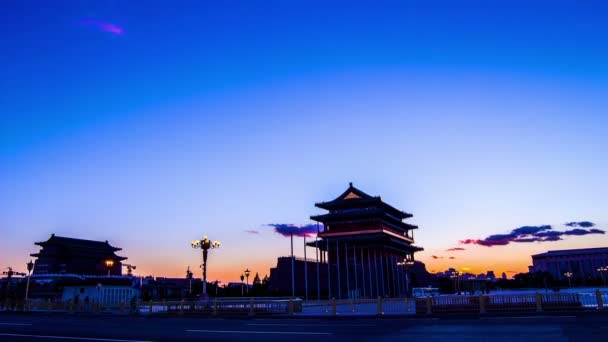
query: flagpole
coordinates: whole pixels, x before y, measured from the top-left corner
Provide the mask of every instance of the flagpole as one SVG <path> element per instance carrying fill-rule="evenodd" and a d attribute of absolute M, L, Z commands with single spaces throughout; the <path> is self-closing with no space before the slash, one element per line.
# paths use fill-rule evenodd
<path fill-rule="evenodd" d="M 292 286 L 292 297 L 295 297 L 295 269 L 294 260 L 293 241 L 293 232 L 291 235 L 291 266 Z"/>
<path fill-rule="evenodd" d="M 306 245 L 306 235 L 304 235 L 304 262 L 305 282 L 305 301 L 308 302 L 308 279 L 307 264 Z"/>

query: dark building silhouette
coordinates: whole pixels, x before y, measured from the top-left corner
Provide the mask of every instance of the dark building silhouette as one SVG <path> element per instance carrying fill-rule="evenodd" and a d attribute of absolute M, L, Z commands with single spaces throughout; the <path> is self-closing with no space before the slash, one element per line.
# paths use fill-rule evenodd
<path fill-rule="evenodd" d="M 572 277 L 575 279 L 598 278 L 604 275 L 599 272 L 599 268 L 608 266 L 608 246 L 601 248 L 593 248 L 547 251 L 549 252 L 533 255 L 532 254 L 533 266 L 529 268 L 531 272 L 549 272 L 556 280 L 566 280 L 566 272 L 570 272 Z"/>
<path fill-rule="evenodd" d="M 317 299 L 328 298 L 328 292 L 327 263 L 323 263 L 296 257 L 294 261 L 295 296 L 306 297 L 306 284 L 305 269 L 308 274 L 308 298 Z M 269 295 L 287 296 L 291 295 L 291 256 L 278 257 L 276 267 L 270 269 L 270 278 Z M 419 261 L 416 261 L 408 268 L 409 280 L 411 288 L 422 287 L 438 286 L 437 277 L 429 273 L 423 263 Z M 331 268 L 335 273 L 335 268 Z"/>
<path fill-rule="evenodd" d="M 326 297 L 328 293 L 327 290 L 327 264 L 319 262 L 319 264 L 314 260 L 299 258 L 294 258 L 294 264 L 295 294 L 301 296 L 305 296 L 306 286 L 305 269 L 308 274 L 308 293 L 310 298 L 317 298 L 320 292 L 321 298 Z M 291 263 L 291 257 L 278 257 L 276 267 L 270 269 L 270 279 L 269 292 L 274 295 L 291 295 L 291 276 L 292 272 Z"/>
<path fill-rule="evenodd" d="M 414 215 L 399 210 L 386 203 L 378 196 L 371 196 L 356 188 L 351 184 L 340 196 L 331 201 L 314 204 L 316 207 L 327 210 L 326 214 L 311 216 L 311 219 L 320 223 L 318 236 L 320 240 L 308 243 L 308 246 L 319 248 L 322 260 L 327 266 L 329 297 L 340 298 L 390 296 L 397 297 L 406 295 L 412 290 L 411 276 L 409 268 L 414 265 L 414 253 L 423 249 L 414 245 L 413 231 L 419 227 L 402 221 Z"/>
<path fill-rule="evenodd" d="M 34 275 L 51 274 L 69 274 L 92 275 L 108 275 L 108 271 L 113 275 L 122 275 L 122 261 L 128 258 L 119 256 L 114 253 L 122 249 L 113 246 L 106 242 L 79 239 L 56 236 L 53 233 L 48 240 L 43 242 L 36 242 L 35 244 L 41 247 L 41 251 L 30 255 L 37 258 L 33 272 Z M 113 263 L 111 267 L 108 267 L 107 263 L 110 259 Z"/>

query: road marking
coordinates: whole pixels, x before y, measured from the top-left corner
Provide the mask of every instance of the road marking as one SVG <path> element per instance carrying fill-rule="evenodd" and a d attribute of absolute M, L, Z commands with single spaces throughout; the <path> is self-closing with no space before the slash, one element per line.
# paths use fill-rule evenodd
<path fill-rule="evenodd" d="M 335 327 L 359 327 L 363 326 L 368 327 L 374 327 L 378 325 L 374 324 L 322 324 L 312 323 L 308 324 L 298 323 L 251 323 L 246 325 L 251 326 L 312 326 L 316 327 L 320 326 Z"/>
<path fill-rule="evenodd" d="M 331 335 L 334 333 L 324 332 L 307 332 L 275 331 L 249 331 L 227 330 L 205 330 L 191 329 L 185 331 L 189 332 L 193 332 L 216 333 L 223 333 L 246 334 L 276 334 L 297 335 Z"/>
<path fill-rule="evenodd" d="M 0 321 L 0 325 L 4 325 L 17 326 L 30 326 L 33 324 L 29 323 L 1 323 Z"/>
<path fill-rule="evenodd" d="M 492 320 L 513 319 L 545 319 L 549 318 L 553 319 L 556 318 L 576 318 L 576 316 L 513 316 L 511 317 L 480 317 L 481 320 Z"/>
<path fill-rule="evenodd" d="M 52 339 L 73 340 L 97 341 L 116 342 L 153 342 L 151 341 L 134 340 L 116 339 L 95 338 L 83 337 L 58 336 L 44 335 L 19 334 L 18 334 L 0 333 L 0 336 L 17 337 L 27 337 Z"/>

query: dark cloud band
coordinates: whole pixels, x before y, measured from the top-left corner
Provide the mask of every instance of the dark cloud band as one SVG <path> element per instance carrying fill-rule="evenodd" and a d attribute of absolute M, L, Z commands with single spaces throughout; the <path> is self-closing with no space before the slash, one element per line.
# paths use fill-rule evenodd
<path fill-rule="evenodd" d="M 275 232 L 286 237 L 294 236 L 303 237 L 313 236 L 317 234 L 317 224 L 301 225 L 301 226 L 290 224 L 268 224 L 268 226 L 273 227 Z"/>
<path fill-rule="evenodd" d="M 562 240 L 562 236 L 582 236 L 592 234 L 605 234 L 605 231 L 600 229 L 588 229 L 576 228 L 564 231 L 559 231 L 553 230 L 553 227 L 549 225 L 543 225 L 539 226 L 525 226 L 514 229 L 509 234 L 499 234 L 491 235 L 483 239 L 467 239 L 459 241 L 462 244 L 475 244 L 488 247 L 497 246 L 503 246 L 512 243 L 520 243 L 543 242 L 557 241 Z M 581 222 L 570 222 L 565 225 L 569 227 L 592 227 L 596 224 L 586 221 Z"/>

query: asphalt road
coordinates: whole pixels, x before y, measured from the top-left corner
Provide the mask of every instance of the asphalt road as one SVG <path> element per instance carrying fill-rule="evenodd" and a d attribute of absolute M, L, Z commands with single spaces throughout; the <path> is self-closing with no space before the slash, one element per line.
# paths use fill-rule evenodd
<path fill-rule="evenodd" d="M 156 317 L 76 316 L 60 315 L 56 316 L 0 314 L 0 341 L 95 341 L 118 342 L 155 341 L 314 341 L 324 340 L 339 341 L 495 341 L 519 342 L 524 341 L 608 341 L 608 315 L 596 313 L 552 316 L 531 316 L 452 318 L 345 318 L 338 319 L 305 318 L 228 318 Z"/>

